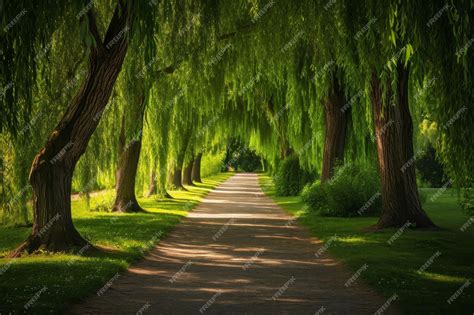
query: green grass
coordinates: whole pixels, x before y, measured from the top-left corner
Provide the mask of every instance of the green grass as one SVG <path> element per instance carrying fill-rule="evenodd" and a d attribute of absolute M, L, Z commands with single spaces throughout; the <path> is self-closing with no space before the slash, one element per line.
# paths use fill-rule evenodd
<path fill-rule="evenodd" d="M 74 222 L 79 232 L 93 244 L 102 248 L 102 251 L 84 251 L 83 255 L 65 254 L 40 254 L 16 259 L 0 258 L 0 314 L 10 311 L 23 312 L 25 304 L 38 292 L 40 296 L 27 311 L 34 313 L 58 313 L 68 305 L 98 290 L 118 272 L 124 270 L 134 261 L 141 258 L 161 238 L 174 227 L 186 213 L 199 203 L 206 194 L 220 183 L 232 175 L 228 172 L 203 179 L 203 183 L 186 191 L 175 191 L 170 193 L 175 199 L 156 200 L 152 198 L 140 198 L 139 203 L 148 212 L 131 214 L 120 214 L 88 211 L 84 200 L 76 200 L 72 202 L 72 209 Z M 0 253 L 3 257 L 25 239 L 30 232 L 31 228 L 6 227 L 0 226 Z M 108 191 L 91 199 L 91 209 L 100 204 L 109 203 L 113 196 L 113 191 Z"/>
<path fill-rule="evenodd" d="M 471 314 L 474 310 L 474 251 L 474 223 L 463 232 L 459 228 L 469 220 L 469 216 L 462 212 L 457 203 L 457 198 L 454 190 L 447 190 L 434 201 L 430 201 L 430 197 L 436 193 L 439 189 L 425 188 L 427 199 L 424 208 L 430 217 L 443 230 L 437 231 L 425 231 L 407 230 L 389 246 L 387 242 L 399 229 L 391 229 L 378 232 L 367 232 L 366 228 L 376 223 L 377 218 L 338 218 L 322 217 L 305 211 L 300 197 L 276 197 L 272 179 L 263 173 L 260 177 L 260 183 L 264 191 L 284 209 L 291 214 L 296 216 L 301 224 L 309 228 L 313 235 L 324 241 L 334 237 L 334 241 L 328 246 L 328 252 L 334 257 L 342 261 L 354 272 L 367 263 L 368 267 L 360 276 L 369 284 L 388 298 L 396 293 L 399 297 L 399 305 L 405 314 Z M 467 280 L 472 284 L 466 287 L 461 295 L 450 304 L 446 302 Z M 418 271 L 438 250 L 440 254 L 424 272 Z"/>

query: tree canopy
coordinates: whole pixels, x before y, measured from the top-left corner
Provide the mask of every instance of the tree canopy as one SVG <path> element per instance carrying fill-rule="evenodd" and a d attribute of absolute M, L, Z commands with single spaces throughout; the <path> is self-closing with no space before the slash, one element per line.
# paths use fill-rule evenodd
<path fill-rule="evenodd" d="M 407 96 L 415 133 L 415 147 L 422 147 L 427 138 L 421 126 L 428 124 L 433 127 L 429 139 L 450 179 L 461 188 L 471 186 L 474 161 L 472 156 L 473 128 L 469 128 L 474 118 L 472 103 L 474 98 L 472 0 L 443 1 L 281 1 L 267 0 L 209 1 L 143 1 L 111 0 L 98 2 L 45 0 L 41 1 L 1 1 L 0 129 L 1 133 L 2 208 L 18 211 L 14 216 L 27 220 L 26 202 L 31 192 L 27 182 L 31 160 L 56 130 L 72 130 L 81 126 L 64 124 L 69 115 L 83 115 L 81 105 L 76 112 L 67 112 L 72 102 L 92 78 L 94 66 L 103 62 L 123 40 L 127 45 L 123 67 L 111 61 L 111 67 L 121 72 L 116 81 L 110 81 L 111 95 L 93 116 L 92 139 L 78 151 L 81 158 L 74 170 L 73 191 L 86 191 L 114 186 L 117 162 L 123 149 L 139 139 L 141 143 L 141 155 L 136 178 L 139 192 L 148 188 L 150 173 L 158 182 L 158 188 L 163 194 L 170 181 L 168 174 L 173 165 L 187 163 L 200 153 L 211 160 L 223 155 L 229 139 L 238 139 L 252 148 L 274 171 L 288 154 L 297 154 L 302 169 L 317 174 L 321 173 L 325 143 L 327 103 L 333 93 L 339 93 L 341 112 L 348 114 L 347 138 L 343 153 L 344 160 L 373 165 L 377 156 L 372 93 L 374 76 L 380 82 L 384 109 L 381 115 L 397 104 L 402 69 L 408 74 Z M 22 199 L 22 210 L 10 201 Z M 63 146 L 54 146 L 54 156 L 60 153 Z"/>

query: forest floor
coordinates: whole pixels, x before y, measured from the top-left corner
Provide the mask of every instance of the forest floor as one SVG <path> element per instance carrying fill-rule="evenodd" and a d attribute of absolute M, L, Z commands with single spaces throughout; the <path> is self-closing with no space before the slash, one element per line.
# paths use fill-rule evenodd
<path fill-rule="evenodd" d="M 388 298 L 396 294 L 398 303 L 404 314 L 474 314 L 474 252 L 472 248 L 474 241 L 474 217 L 470 217 L 462 211 L 458 203 L 455 189 L 421 188 L 427 197 L 423 207 L 430 217 L 442 229 L 438 231 L 426 231 L 389 229 L 377 232 L 367 232 L 366 228 L 376 223 L 378 218 L 372 217 L 346 218 L 324 217 L 306 211 L 300 197 L 276 197 L 273 182 L 269 176 L 262 174 L 258 177 L 262 188 L 273 200 L 290 214 L 298 217 L 298 222 L 310 229 L 311 233 L 328 244 L 328 252 L 341 261 L 355 272 L 361 270 L 359 277 Z"/>
<path fill-rule="evenodd" d="M 82 253 L 72 254 L 41 254 L 15 259 L 5 258 L 6 254 L 20 244 L 31 231 L 31 227 L 8 227 L 0 225 L 0 258 L 0 285 L 0 314 L 21 314 L 25 312 L 39 314 L 61 313 L 64 308 L 86 296 L 96 292 L 117 273 L 126 270 L 130 264 L 140 259 L 161 239 L 194 207 L 203 199 L 206 194 L 233 174 L 225 173 L 202 179 L 203 183 L 184 191 L 174 191 L 170 192 L 174 199 L 139 198 L 139 203 L 147 211 L 144 213 L 120 214 L 105 212 L 110 210 L 115 191 L 105 191 L 91 197 L 90 207 L 87 207 L 85 200 L 75 198 L 72 202 L 72 212 L 75 225 L 81 234 L 93 244 L 103 250 L 95 253 L 88 248 L 83 248 Z"/>
<path fill-rule="evenodd" d="M 123 314 L 149 312 L 155 314 L 364 314 L 374 313 L 383 306 L 384 314 L 394 314 L 397 309 L 396 303 L 375 292 L 362 281 L 355 274 L 325 252 L 326 248 L 322 242 L 312 237 L 307 229 L 301 226 L 263 193 L 259 185 L 257 174 L 236 174 L 209 194 L 187 217 L 142 260 L 131 267 L 128 271 L 110 279 L 103 289 L 69 311 L 73 314 Z"/>

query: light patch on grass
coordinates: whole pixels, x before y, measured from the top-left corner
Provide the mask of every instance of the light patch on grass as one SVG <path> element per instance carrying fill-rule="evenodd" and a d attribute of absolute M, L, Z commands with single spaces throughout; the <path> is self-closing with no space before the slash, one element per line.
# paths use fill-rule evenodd
<path fill-rule="evenodd" d="M 458 204 L 454 189 L 449 189 L 433 202 L 428 202 L 423 206 L 431 219 L 443 229 L 436 231 L 421 231 L 413 230 L 407 231 L 396 242 L 394 246 L 388 246 L 386 242 L 397 229 L 390 229 L 370 233 L 365 229 L 377 223 L 377 218 L 355 218 L 323 217 L 304 210 L 305 206 L 300 197 L 290 197 L 276 196 L 271 177 L 261 173 L 259 180 L 263 190 L 268 195 L 287 212 L 297 217 L 299 223 L 307 227 L 316 238 L 326 241 L 336 234 L 339 240 L 327 249 L 333 256 L 343 262 L 355 272 L 362 265 L 367 264 L 372 267 L 361 274 L 361 278 L 388 298 L 392 295 L 394 290 L 399 294 L 399 305 L 405 314 L 470 314 L 474 308 L 474 299 L 469 289 L 451 304 L 446 303 L 446 299 L 454 293 L 467 279 L 474 280 L 474 252 L 469 245 L 474 243 L 474 228 L 461 233 L 460 228 L 470 218 L 463 212 Z M 437 251 L 444 253 L 421 274 L 416 271 Z M 422 188 L 428 198 L 437 192 L 436 188 Z"/>
<path fill-rule="evenodd" d="M 426 279 L 431 280 L 442 282 L 455 283 L 459 283 L 459 284 L 463 283 L 468 280 L 468 278 L 462 277 L 451 276 L 444 274 L 435 273 L 427 272 L 417 272 L 419 275 Z"/>
<path fill-rule="evenodd" d="M 347 243 L 378 243 L 377 241 L 371 240 L 364 237 L 352 236 L 348 236 L 350 237 L 337 237 L 336 241 L 338 242 Z"/>
<path fill-rule="evenodd" d="M 103 206 L 101 211 L 89 211 L 84 199 L 72 200 L 72 209 L 73 221 L 79 232 L 95 246 L 99 247 L 101 251 L 86 249 L 81 253 L 77 254 L 68 253 L 58 254 L 41 253 L 16 259 L 0 258 L 0 268 L 5 267 L 0 279 L 0 295 L 2 299 L 0 312 L 23 313 L 23 305 L 40 289 L 44 286 L 48 288 L 28 311 L 39 314 L 50 313 L 60 313 L 66 305 L 97 291 L 116 273 L 124 270 L 133 262 L 141 258 L 161 239 L 191 210 L 202 200 L 207 193 L 233 174 L 223 173 L 208 178 L 185 191 L 170 192 L 174 199 L 139 198 L 139 203 L 148 212 L 144 213 L 116 213 L 104 212 L 109 209 Z M 0 226 L 0 252 L 4 255 L 20 244 L 31 231 L 31 227 L 10 227 Z M 114 193 L 113 189 L 91 196 L 90 205 L 92 209 L 99 205 L 111 204 Z"/>

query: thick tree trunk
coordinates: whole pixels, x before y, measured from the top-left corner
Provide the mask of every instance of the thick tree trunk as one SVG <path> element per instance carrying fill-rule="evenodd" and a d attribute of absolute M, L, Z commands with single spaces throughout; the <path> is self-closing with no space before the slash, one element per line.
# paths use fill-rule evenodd
<path fill-rule="evenodd" d="M 144 210 L 139 205 L 135 193 L 135 182 L 141 147 L 141 136 L 137 139 L 133 139 L 124 149 L 121 155 L 117 175 L 116 198 L 112 210 L 114 212 L 139 212 Z"/>
<path fill-rule="evenodd" d="M 182 166 L 176 165 L 175 165 L 172 170 L 170 174 L 171 183 L 173 188 L 173 189 L 180 190 L 184 189 L 184 187 L 182 183 Z M 182 164 L 183 163 L 179 164 L 182 165 Z"/>
<path fill-rule="evenodd" d="M 139 212 L 144 210 L 138 205 L 135 193 L 135 184 L 142 141 L 142 133 L 144 114 L 146 106 L 145 101 L 145 94 L 143 90 L 136 98 L 131 100 L 131 115 L 128 119 L 133 123 L 133 136 L 129 143 L 122 147 L 119 163 L 116 176 L 116 198 L 112 210 L 114 212 Z"/>
<path fill-rule="evenodd" d="M 321 175 L 321 182 L 326 182 L 332 177 L 334 168 L 338 162 L 343 162 L 348 122 L 350 113 L 350 109 L 343 109 L 346 102 L 344 94 L 336 78 L 334 82 L 328 98 L 324 104 L 325 112 L 325 138 L 323 156 L 323 161 Z"/>
<path fill-rule="evenodd" d="M 381 83 L 375 72 L 372 76 L 371 89 L 371 97 L 376 137 L 383 204 L 383 212 L 375 227 L 379 229 L 393 227 L 399 227 L 410 224 L 419 228 L 435 228 L 434 224 L 428 217 L 422 208 L 419 197 L 416 183 L 413 150 L 413 127 L 408 105 L 408 84 L 409 70 L 400 63 L 397 68 L 398 72 L 398 89 L 395 104 L 383 104 Z M 393 95 L 389 87 L 385 99 L 390 102 Z M 390 80 L 387 84 L 390 86 Z"/>
<path fill-rule="evenodd" d="M 31 184 L 34 190 L 33 202 L 34 210 L 34 221 L 32 234 L 27 239 L 24 243 L 13 252 L 12 256 L 18 256 L 24 251 L 31 253 L 39 249 L 51 251 L 65 251 L 75 247 L 81 247 L 87 244 L 75 228 L 72 221 L 70 206 L 71 187 L 72 177 L 72 170 L 62 163 L 52 168 L 48 165 L 38 168 L 38 164 L 34 164 L 30 178 Z M 39 163 L 38 155 L 34 163 Z M 43 163 L 49 163 L 44 160 Z"/>
<path fill-rule="evenodd" d="M 192 170 L 194 162 L 194 158 L 193 157 L 185 166 L 183 172 L 183 176 L 182 180 L 184 185 L 190 186 L 194 186 L 192 179 Z"/>
<path fill-rule="evenodd" d="M 194 161 L 192 169 L 192 180 L 195 182 L 202 183 L 201 174 L 201 165 L 202 153 L 198 153 Z"/>
<path fill-rule="evenodd" d="M 71 216 L 71 187 L 73 171 L 79 159 L 85 151 L 88 143 L 100 120 L 101 116 L 110 97 L 114 84 L 122 66 L 128 46 L 126 36 L 117 35 L 127 26 L 128 11 L 119 0 L 103 42 L 100 38 L 92 11 L 89 11 L 89 30 L 96 39 L 96 45 L 92 49 L 89 59 L 88 73 L 80 89 L 71 102 L 65 114 L 55 129 L 49 136 L 44 148 L 40 150 L 33 161 L 29 177 L 33 190 L 34 223 L 31 235 L 10 256 L 19 256 L 24 251 L 31 253 L 39 249 L 50 251 L 63 251 L 82 247 L 88 243 L 74 227 Z M 110 45 L 113 39 L 114 44 Z"/>

